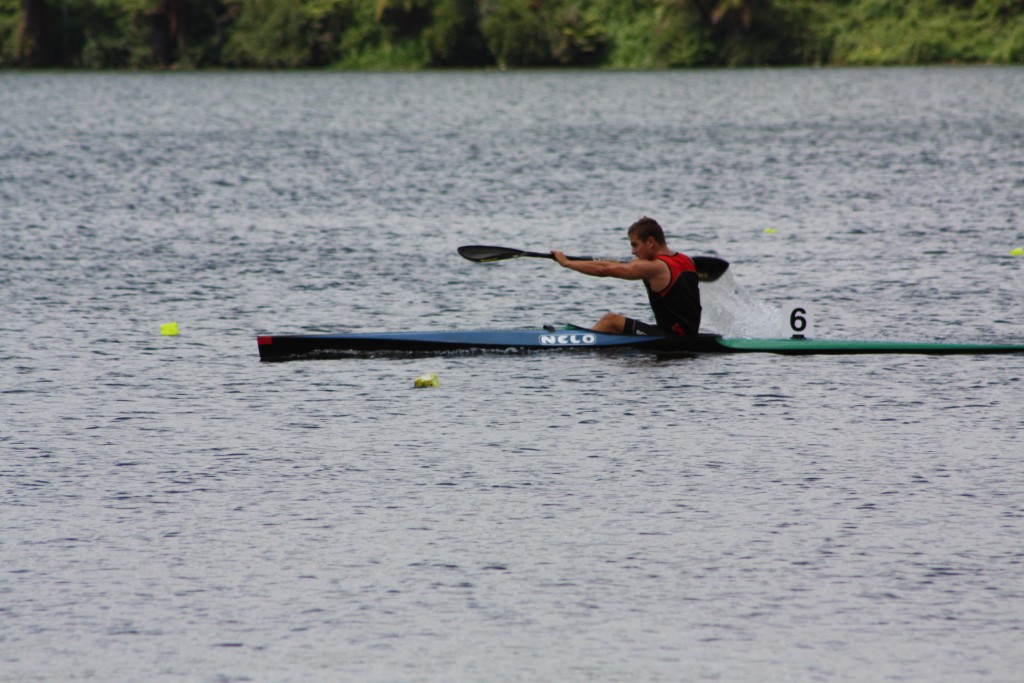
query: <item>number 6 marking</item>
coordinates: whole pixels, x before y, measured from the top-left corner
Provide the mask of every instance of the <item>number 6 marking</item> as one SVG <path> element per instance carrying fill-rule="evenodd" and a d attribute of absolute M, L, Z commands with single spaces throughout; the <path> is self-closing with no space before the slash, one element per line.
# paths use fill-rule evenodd
<path fill-rule="evenodd" d="M 798 307 L 791 312 L 790 323 L 792 330 L 799 333 L 804 331 L 807 327 L 806 311 L 802 308 Z"/>

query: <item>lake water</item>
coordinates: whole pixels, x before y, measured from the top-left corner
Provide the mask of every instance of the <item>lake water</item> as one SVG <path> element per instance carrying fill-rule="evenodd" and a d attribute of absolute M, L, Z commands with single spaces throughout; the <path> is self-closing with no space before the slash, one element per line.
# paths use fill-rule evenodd
<path fill-rule="evenodd" d="M 705 328 L 733 335 L 787 335 L 790 310 L 804 307 L 817 337 L 976 341 L 1024 340 L 1024 259 L 1009 254 L 1024 243 L 1024 67 L 670 72 L 0 74 L 0 681 L 1019 681 L 1024 670 L 1024 357 L 654 357 L 642 354 L 528 354 L 259 363 L 256 334 L 589 324 L 607 310 L 650 319 L 639 284 L 582 277 L 539 259 L 478 266 L 458 257 L 456 246 L 477 243 L 626 257 L 625 227 L 645 213 L 662 222 L 675 248 L 732 262 L 724 280 L 704 287 Z M 437 372 L 441 387 L 414 390 L 414 377 Z M 161 337 L 160 325 L 173 320 L 182 334 Z"/>

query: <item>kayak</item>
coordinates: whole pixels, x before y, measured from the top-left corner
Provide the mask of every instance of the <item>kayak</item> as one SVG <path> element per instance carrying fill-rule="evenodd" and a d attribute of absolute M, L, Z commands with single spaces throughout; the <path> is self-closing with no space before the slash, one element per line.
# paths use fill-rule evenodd
<path fill-rule="evenodd" d="M 731 338 L 705 333 L 686 337 L 609 334 L 571 325 L 560 328 L 435 331 L 382 333 L 260 335 L 257 339 L 260 358 L 264 361 L 278 361 L 302 358 L 354 357 L 399 353 L 440 354 L 458 352 L 552 351 L 633 349 L 643 351 L 684 354 L 729 353 L 769 353 L 790 355 L 909 354 L 954 355 L 1024 353 L 1024 343 L 982 343 L 840 340 L 811 339 L 800 336 L 774 339 L 752 338 Z"/>

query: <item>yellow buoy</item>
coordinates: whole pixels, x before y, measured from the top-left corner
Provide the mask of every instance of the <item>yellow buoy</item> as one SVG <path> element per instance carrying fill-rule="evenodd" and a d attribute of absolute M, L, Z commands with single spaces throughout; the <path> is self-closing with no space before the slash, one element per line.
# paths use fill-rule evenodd
<path fill-rule="evenodd" d="M 165 336 L 177 336 L 179 332 L 178 326 L 176 322 L 171 322 L 169 323 L 161 324 L 161 334 Z"/>
<path fill-rule="evenodd" d="M 764 231 L 765 234 L 777 234 L 777 229 L 773 228 L 766 228 Z"/>
<path fill-rule="evenodd" d="M 1016 248 L 1015 248 L 1010 251 L 1010 255 L 1015 256 L 1024 256 L 1024 247 L 1018 247 Z"/>
<path fill-rule="evenodd" d="M 440 382 L 436 374 L 431 373 L 416 378 L 414 382 L 414 387 L 418 388 L 429 387 L 435 387 L 440 386 Z"/>

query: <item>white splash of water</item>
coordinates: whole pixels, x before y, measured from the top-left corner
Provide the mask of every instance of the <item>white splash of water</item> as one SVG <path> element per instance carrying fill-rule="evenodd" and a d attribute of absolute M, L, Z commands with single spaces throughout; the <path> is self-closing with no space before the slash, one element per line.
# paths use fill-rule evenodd
<path fill-rule="evenodd" d="M 720 279 L 712 283 L 702 283 L 700 287 L 703 311 L 701 329 L 717 332 L 727 337 L 745 337 L 768 338 L 789 337 L 792 333 L 786 321 L 786 315 L 781 308 L 755 299 L 738 285 L 730 272 L 726 272 Z"/>

